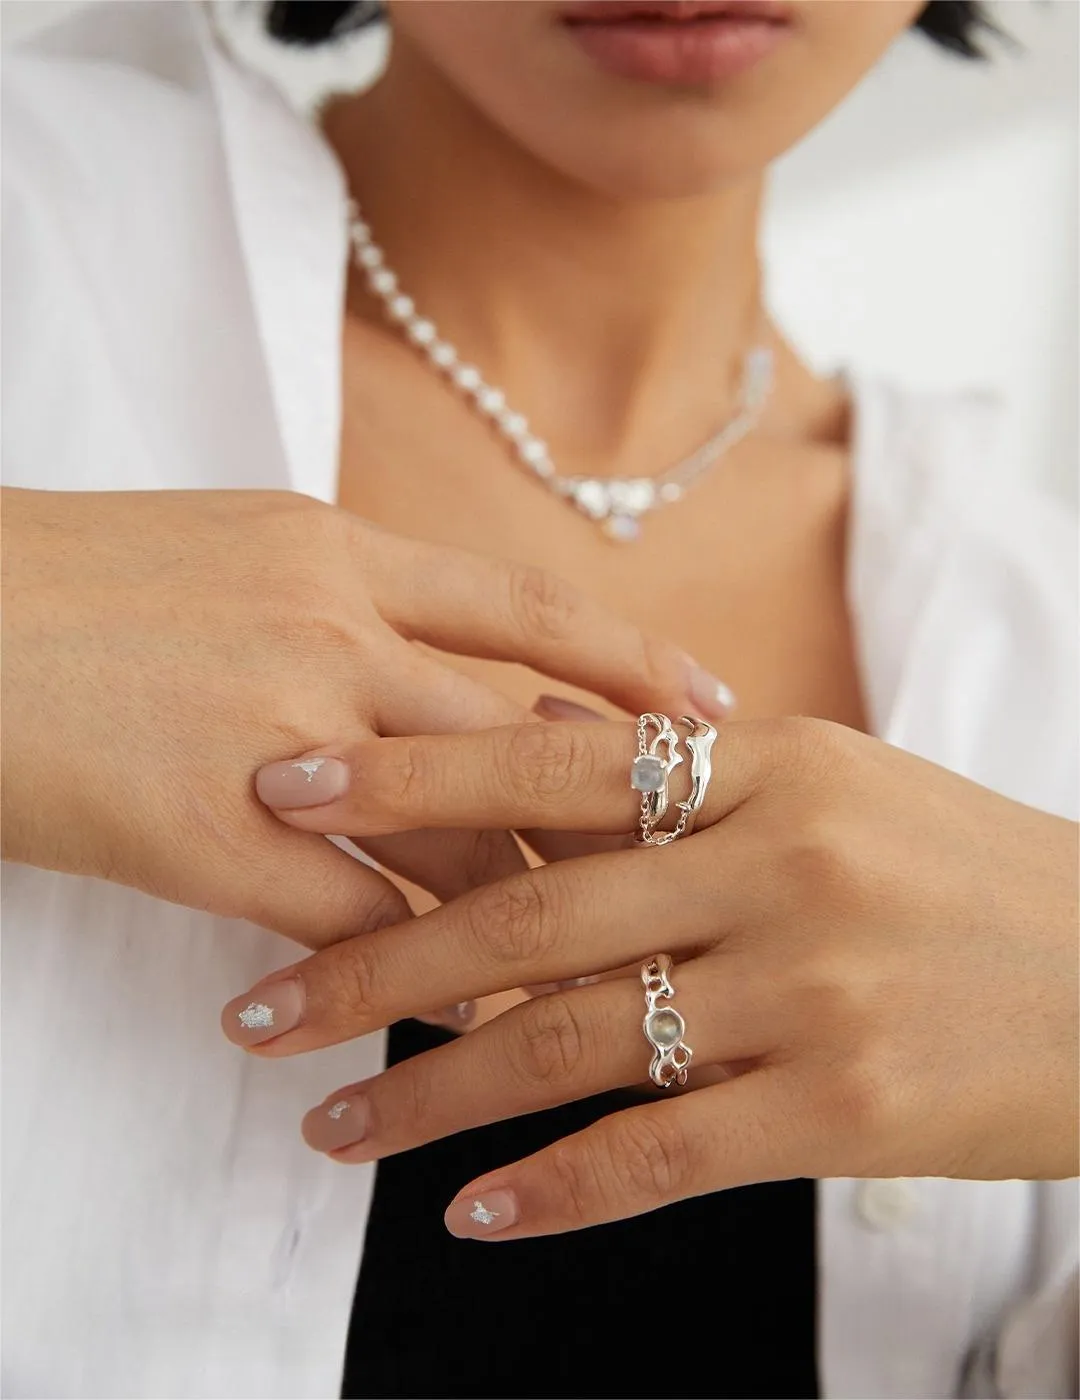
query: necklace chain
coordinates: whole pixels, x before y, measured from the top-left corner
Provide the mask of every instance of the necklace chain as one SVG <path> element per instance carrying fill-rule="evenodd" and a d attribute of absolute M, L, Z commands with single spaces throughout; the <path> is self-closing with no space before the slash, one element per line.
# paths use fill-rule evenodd
<path fill-rule="evenodd" d="M 426 357 L 433 368 L 446 377 L 480 415 L 490 422 L 519 462 L 543 485 L 600 526 L 610 539 L 627 543 L 639 538 L 641 516 L 677 501 L 733 447 L 755 428 L 770 395 L 773 378 L 773 354 L 767 346 L 755 345 L 745 355 L 735 409 L 715 434 L 689 455 L 659 475 L 609 479 L 557 474 L 546 443 L 534 434 L 525 416 L 511 408 L 501 390 L 489 384 L 476 366 L 462 362 L 454 345 L 441 337 L 436 324 L 419 313 L 412 298 L 404 293 L 355 201 L 349 201 L 349 231 L 353 257 L 371 292 L 381 302 L 388 317 Z"/>

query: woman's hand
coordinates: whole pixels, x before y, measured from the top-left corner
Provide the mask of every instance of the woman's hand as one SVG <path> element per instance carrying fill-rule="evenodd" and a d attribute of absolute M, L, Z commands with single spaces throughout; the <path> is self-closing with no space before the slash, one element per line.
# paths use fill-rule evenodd
<path fill-rule="evenodd" d="M 451 651 L 524 663 L 625 705 L 682 701 L 692 681 L 689 662 L 544 573 L 395 538 L 333 508 L 293 494 L 249 492 L 67 493 L 4 491 L 3 836 L 6 859 L 119 881 L 169 900 L 253 920 L 312 946 L 407 916 L 405 899 L 385 877 L 314 835 L 285 828 L 256 800 L 252 770 L 283 753 L 303 753 L 327 733 L 381 734 L 440 733 L 532 718 L 492 691 L 443 665 L 413 640 Z M 443 898 L 524 865 L 509 833 L 469 831 L 368 843 L 376 858 Z M 288 770 L 276 790 L 311 795 L 333 778 L 317 764 Z"/>
<path fill-rule="evenodd" d="M 561 1231 L 642 1212 L 680 1198 L 758 1180 L 794 1177 L 930 1175 L 989 1178 L 1070 1176 L 1076 1169 L 1077 1051 L 1076 828 L 877 741 L 822 721 L 725 725 L 713 749 L 713 780 L 695 834 L 663 848 L 618 850 L 524 872 L 472 892 L 408 925 L 340 943 L 268 979 L 224 1009 L 225 1033 L 264 1056 L 286 1056 L 343 1040 L 427 1009 L 522 984 L 577 978 L 672 954 L 675 1001 L 694 1053 L 688 1092 L 629 1108 L 550 1148 L 468 1184 L 446 1213 L 454 1233 L 512 1238 Z M 346 1162 L 364 1162 L 476 1125 L 643 1081 L 652 1051 L 643 1036 L 644 990 L 636 974 L 556 993 L 516 1007 L 464 1038 L 333 1093 L 304 1119 L 308 1143 Z M 333 807 L 278 813 L 295 827 L 368 833 L 466 824 L 613 833 L 633 830 L 638 802 L 626 779 L 636 746 L 633 725 L 565 723 L 459 736 L 380 741 L 335 749 L 351 782 Z M 276 1032 L 245 1029 L 238 1014 L 255 1003 L 276 1008 Z M 708 1067 L 721 1067 L 727 1079 L 709 1084 Z"/>

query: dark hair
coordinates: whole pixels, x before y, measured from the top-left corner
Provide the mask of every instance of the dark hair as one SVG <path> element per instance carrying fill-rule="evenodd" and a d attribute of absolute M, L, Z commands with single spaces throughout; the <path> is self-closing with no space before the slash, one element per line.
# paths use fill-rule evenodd
<path fill-rule="evenodd" d="M 267 26 L 271 35 L 286 42 L 302 45 L 315 45 L 375 22 L 382 17 L 382 7 L 377 0 L 272 0 L 267 9 Z M 928 0 L 915 22 L 915 26 L 941 47 L 966 58 L 980 59 L 986 56 L 978 43 L 981 30 L 989 32 L 993 29 L 980 0 Z"/>

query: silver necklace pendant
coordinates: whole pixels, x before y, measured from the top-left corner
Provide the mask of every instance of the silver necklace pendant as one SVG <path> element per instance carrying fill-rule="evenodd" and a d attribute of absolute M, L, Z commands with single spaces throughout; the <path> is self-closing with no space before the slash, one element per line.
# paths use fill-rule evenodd
<path fill-rule="evenodd" d="M 419 314 L 412 299 L 401 290 L 396 274 L 386 265 L 384 252 L 376 243 L 354 200 L 349 203 L 349 232 L 353 259 L 365 277 L 369 291 L 382 303 L 388 317 L 426 358 L 434 370 L 446 377 L 479 415 L 489 421 L 521 465 L 542 484 L 596 524 L 611 541 L 628 544 L 640 538 L 642 516 L 681 499 L 687 490 L 757 425 L 772 388 L 773 358 L 771 349 L 757 344 L 746 355 L 735 411 L 711 438 L 674 466 L 656 477 L 602 478 L 558 475 L 545 442 L 534 434 L 526 418 L 507 404 L 504 392 L 486 382 L 477 367 L 462 362 L 455 347 L 441 337 L 435 323 Z"/>

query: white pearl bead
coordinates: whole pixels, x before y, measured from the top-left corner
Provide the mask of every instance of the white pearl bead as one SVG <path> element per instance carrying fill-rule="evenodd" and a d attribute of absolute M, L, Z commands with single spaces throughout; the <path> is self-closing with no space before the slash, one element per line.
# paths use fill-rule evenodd
<path fill-rule="evenodd" d="M 666 483 L 659 488 L 658 494 L 661 500 L 666 503 L 672 503 L 680 499 L 682 492 L 682 488 L 676 483 Z"/>
<path fill-rule="evenodd" d="M 528 424 L 524 415 L 505 408 L 498 416 L 498 424 L 501 430 L 507 437 L 515 442 L 524 438 L 528 432 Z"/>
<path fill-rule="evenodd" d="M 369 285 L 374 292 L 383 297 L 388 296 L 395 292 L 397 288 L 397 279 L 394 273 L 384 267 L 371 272 L 368 278 Z"/>
<path fill-rule="evenodd" d="M 389 301 L 387 309 L 390 316 L 394 321 L 401 322 L 407 321 L 413 314 L 415 308 L 413 300 L 409 297 L 404 295 L 399 295 L 394 297 Z"/>
<path fill-rule="evenodd" d="M 430 345 L 435 339 L 437 334 L 435 326 L 431 321 L 420 318 L 416 318 L 409 321 L 406 325 L 406 333 L 412 342 L 421 346 Z"/>
<path fill-rule="evenodd" d="M 535 436 L 530 436 L 520 443 L 518 450 L 522 460 L 530 465 L 535 466 L 548 459 L 548 450 L 546 444 Z"/>
<path fill-rule="evenodd" d="M 452 344 L 442 341 L 437 341 L 429 347 L 429 357 L 436 366 L 442 369 L 448 369 L 455 364 L 457 357 L 456 350 Z"/>
<path fill-rule="evenodd" d="M 478 390 L 476 397 L 476 403 L 481 412 L 493 416 L 498 414 L 505 405 L 505 397 L 501 390 L 486 386 Z"/>
<path fill-rule="evenodd" d="M 380 267 L 383 262 L 383 252 L 379 247 L 373 244 L 367 244 L 359 249 L 356 254 L 357 260 L 363 268 L 372 269 Z"/>
<path fill-rule="evenodd" d="M 549 479 L 555 477 L 555 468 L 553 463 L 547 457 L 537 462 L 529 464 L 535 475 L 543 479 Z"/>
<path fill-rule="evenodd" d="M 371 241 L 371 230 L 368 224 L 358 219 L 352 223 L 350 231 L 353 239 L 358 245 L 363 245 Z"/>
<path fill-rule="evenodd" d="M 457 387 L 466 392 L 471 392 L 477 389 L 482 382 L 479 371 L 472 365 L 459 365 L 452 376 Z"/>

